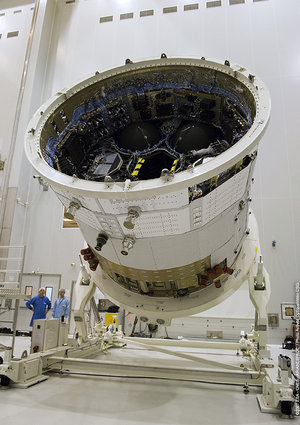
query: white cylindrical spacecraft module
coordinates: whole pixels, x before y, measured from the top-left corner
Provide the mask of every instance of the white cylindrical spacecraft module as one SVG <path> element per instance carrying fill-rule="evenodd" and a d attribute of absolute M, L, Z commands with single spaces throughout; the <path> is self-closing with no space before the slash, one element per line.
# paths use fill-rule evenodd
<path fill-rule="evenodd" d="M 257 255 L 258 239 L 254 216 L 249 214 L 249 193 L 259 141 L 268 122 L 270 111 L 270 97 L 264 83 L 256 76 L 241 66 L 215 60 L 175 58 L 168 59 L 163 54 L 161 59 L 134 63 L 129 60 L 123 66 L 93 75 L 58 93 L 38 110 L 29 124 L 25 142 L 25 149 L 32 166 L 53 189 L 71 217 L 75 217 L 88 245 L 82 254 L 90 264 L 92 276 L 101 291 L 118 304 L 152 323 L 167 323 L 170 318 L 193 314 L 208 308 L 221 301 L 239 286 Z"/>

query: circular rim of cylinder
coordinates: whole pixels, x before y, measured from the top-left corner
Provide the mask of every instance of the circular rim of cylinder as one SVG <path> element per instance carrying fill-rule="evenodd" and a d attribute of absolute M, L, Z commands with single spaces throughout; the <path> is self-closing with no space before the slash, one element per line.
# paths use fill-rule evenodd
<path fill-rule="evenodd" d="M 133 63 L 106 71 L 81 80 L 71 87 L 58 93 L 41 106 L 28 124 L 25 140 L 25 150 L 28 158 L 34 168 L 48 183 L 61 189 L 96 197 L 123 199 L 125 191 L 128 199 L 134 199 L 145 196 L 150 193 L 164 193 L 190 186 L 210 178 L 232 166 L 246 155 L 252 152 L 259 141 L 269 120 L 271 103 L 268 90 L 263 82 L 255 75 L 248 70 L 236 64 L 224 65 L 224 61 L 196 59 L 173 58 L 169 59 L 162 59 Z M 54 169 L 45 162 L 40 145 L 40 139 L 44 127 L 53 113 L 65 102 L 77 93 L 92 85 L 108 78 L 132 71 L 149 69 L 152 73 L 154 68 L 178 66 L 187 66 L 202 67 L 224 73 L 234 78 L 247 88 L 253 97 L 256 107 L 256 113 L 252 125 L 245 135 L 234 145 L 208 162 L 177 173 L 169 181 L 159 178 L 144 180 L 106 183 L 80 179 L 76 177 L 64 174 Z"/>

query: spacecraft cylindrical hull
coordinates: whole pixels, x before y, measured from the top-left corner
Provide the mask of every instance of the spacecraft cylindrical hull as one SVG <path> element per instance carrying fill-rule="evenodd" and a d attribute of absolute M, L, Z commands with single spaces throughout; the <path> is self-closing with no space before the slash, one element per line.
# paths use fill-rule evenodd
<path fill-rule="evenodd" d="M 90 264 L 95 281 L 102 291 L 117 303 L 151 321 L 165 322 L 171 317 L 194 313 L 215 304 L 233 291 L 241 282 L 243 273 L 237 272 L 242 266 L 248 270 L 256 254 L 258 243 L 256 224 L 249 222 L 249 195 L 258 144 L 269 118 L 270 104 L 268 92 L 261 80 L 239 66 L 204 60 L 164 58 L 125 66 L 83 80 L 70 89 L 58 94 L 40 109 L 31 121 L 25 143 L 27 155 L 36 171 L 50 184 L 70 216 L 74 216 L 88 245 L 85 255 Z M 250 231 L 256 236 L 249 243 Z"/>

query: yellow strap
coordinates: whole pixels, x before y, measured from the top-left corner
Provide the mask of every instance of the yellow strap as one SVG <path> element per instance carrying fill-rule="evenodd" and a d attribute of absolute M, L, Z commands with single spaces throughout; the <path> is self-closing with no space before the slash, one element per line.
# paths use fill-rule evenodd
<path fill-rule="evenodd" d="M 180 159 L 175 159 L 177 160 L 174 160 L 170 171 L 172 172 L 175 171 L 177 164 L 179 160 Z"/>
<path fill-rule="evenodd" d="M 141 158 L 139 158 L 135 167 L 134 170 L 131 175 L 133 176 L 137 176 L 140 170 L 140 169 L 145 161 L 145 159 Z"/>

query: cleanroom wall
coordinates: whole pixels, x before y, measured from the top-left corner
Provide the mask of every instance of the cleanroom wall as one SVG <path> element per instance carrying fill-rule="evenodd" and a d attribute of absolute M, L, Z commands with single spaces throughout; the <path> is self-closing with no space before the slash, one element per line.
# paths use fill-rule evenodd
<path fill-rule="evenodd" d="M 1 118 L 0 135 L 0 148 L 1 160 L 3 161 L 0 173 L 0 218 L 1 236 L 0 241 L 1 246 L 5 246 L 10 244 L 13 225 L 13 221 L 14 213 L 17 209 L 18 187 L 18 179 L 14 178 L 13 168 L 12 164 L 15 159 L 15 153 L 22 152 L 22 142 L 18 140 L 17 136 L 18 126 L 18 120 L 17 116 L 20 111 L 21 85 L 27 48 L 33 13 L 33 1 L 22 2 L 22 4 L 13 1 L 9 2 L 1 1 L 0 6 L 0 72 L 1 76 L 0 83 L 1 94 L 0 113 Z M 13 316 L 13 311 L 1 315 L 1 320 L 12 320 Z M 20 231 L 22 232 L 24 227 L 24 215 L 22 211 L 22 222 Z M 6 251 L 1 248 L 0 253 L 1 257 L 6 256 Z M 27 169 L 27 176 L 31 168 L 24 164 L 24 168 Z M 18 163 L 16 176 L 18 175 L 20 167 L 20 162 Z M 5 300 L 1 300 L 1 307 L 5 306 Z M 5 327 L 6 323 L 2 322 L 0 327 Z M 19 246 L 21 237 L 17 243 Z M 19 249 L 13 252 L 21 252 Z M 26 177 L 25 184 L 28 180 Z"/>
<path fill-rule="evenodd" d="M 47 0 L 52 6 L 47 13 L 52 19 L 51 29 L 45 29 L 49 35 L 49 53 L 44 61 L 42 92 L 34 101 L 36 108 L 61 88 L 71 86 L 76 80 L 95 72 L 123 64 L 126 58 L 136 61 L 157 57 L 164 51 L 168 56 L 222 58 L 243 65 L 259 75 L 269 88 L 272 100 L 272 110 L 270 123 L 260 146 L 252 190 L 253 208 L 259 223 L 261 245 L 265 264 L 269 271 L 272 285 L 272 295 L 267 311 L 279 314 L 279 327 L 269 330 L 270 341 L 280 342 L 285 335 L 290 332 L 290 320 L 281 320 L 281 302 L 295 302 L 294 285 L 299 278 L 299 264 L 300 220 L 297 212 L 300 206 L 299 190 L 300 172 L 297 162 L 300 147 L 297 143 L 297 100 L 300 89 L 300 59 L 298 49 L 300 38 L 299 18 L 300 12 L 300 2 L 292 0 L 246 0 L 242 2 L 223 0 L 219 2 L 203 1 L 196 2 L 163 0 L 159 1 L 144 0 L 134 1 L 77 0 L 73 1 L 60 0 L 56 2 Z M 25 243 L 27 247 L 25 272 L 37 271 L 62 274 L 62 285 L 68 288 L 78 271 L 77 255 L 83 241 L 78 229 L 61 229 L 62 208 L 50 190 L 45 193 L 32 177 L 32 172 L 27 174 L 31 180 L 27 216 L 24 226 L 26 233 L 19 231 L 20 219 L 14 221 L 14 243 Z M 230 303 L 231 316 L 242 316 L 241 310 L 247 310 L 246 317 L 251 317 L 252 313 L 247 297 L 247 291 L 245 287 Z M 219 308 L 219 314 L 226 313 L 228 306 Z M 24 162 L 20 168 L 28 166 Z M 17 241 L 24 234 L 23 240 Z M 218 315 L 215 310 L 211 315 Z"/>

